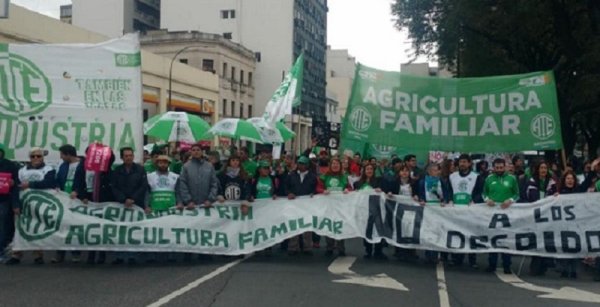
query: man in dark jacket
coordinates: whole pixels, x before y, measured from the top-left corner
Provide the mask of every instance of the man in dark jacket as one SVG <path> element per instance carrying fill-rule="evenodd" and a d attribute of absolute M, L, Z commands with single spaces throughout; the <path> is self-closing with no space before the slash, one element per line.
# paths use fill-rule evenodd
<path fill-rule="evenodd" d="M 56 178 L 57 188 L 69 194 L 71 194 L 74 190 L 74 183 L 75 175 L 78 169 L 83 169 L 84 164 L 80 158 L 77 155 L 76 149 L 73 145 L 65 144 L 59 148 L 60 156 L 63 162 L 59 167 Z M 54 259 L 52 259 L 52 263 L 60 263 L 64 262 L 66 252 L 58 250 Z M 72 251 L 72 263 L 79 263 L 81 253 L 78 251 Z"/>
<path fill-rule="evenodd" d="M 0 262 L 4 261 L 6 257 L 4 251 L 12 239 L 14 232 L 14 214 L 18 214 L 20 209 L 19 202 L 18 177 L 17 173 L 18 169 L 15 163 L 5 158 L 5 151 L 4 146 L 0 143 L 0 174 L 3 180 L 0 185 L 5 185 L 4 187 L 0 187 Z"/>
<path fill-rule="evenodd" d="M 136 205 L 142 208 L 146 209 L 145 197 L 148 184 L 146 172 L 141 165 L 134 163 L 134 154 L 133 149 L 129 147 L 125 147 L 120 150 L 120 154 L 123 164 L 119 165 L 112 173 L 111 178 L 111 187 L 116 201 L 120 203 L 124 204 L 125 208 L 131 208 Z M 127 256 L 129 264 L 134 264 L 136 261 L 133 253 L 117 253 L 116 258 L 112 264 L 122 264 Z"/>
<path fill-rule="evenodd" d="M 286 192 L 290 200 L 294 199 L 299 196 L 311 196 L 316 193 L 317 183 L 318 182 L 316 174 L 308 170 L 308 166 L 310 161 L 307 157 L 301 156 L 298 160 L 297 170 L 291 173 L 287 176 L 285 185 L 286 187 Z M 303 250 L 305 254 L 312 254 L 312 234 L 308 232 L 290 239 L 288 245 L 288 253 L 294 255 L 298 253 L 300 249 L 299 241 L 300 237 L 303 239 Z"/>
<path fill-rule="evenodd" d="M 85 170 L 85 159 L 80 157 L 80 166 L 75 173 L 73 187 L 73 192 L 71 192 L 71 198 L 73 199 L 77 198 L 86 204 L 90 201 L 98 203 L 99 202 L 109 202 L 114 200 L 110 182 L 111 178 L 111 170 L 115 160 L 115 156 L 111 149 L 111 157 L 109 161 L 108 171 L 104 172 L 98 172 Z M 104 264 L 106 259 L 106 251 L 88 251 L 87 264 Z M 86 151 L 86 156 L 89 150 L 89 145 Z"/>

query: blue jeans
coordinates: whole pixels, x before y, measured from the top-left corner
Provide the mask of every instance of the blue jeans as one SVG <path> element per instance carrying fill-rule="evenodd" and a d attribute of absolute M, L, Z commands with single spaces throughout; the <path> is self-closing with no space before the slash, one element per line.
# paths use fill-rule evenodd
<path fill-rule="evenodd" d="M 0 202 L 0 256 L 3 256 L 5 248 L 9 245 L 12 240 L 12 238 L 14 231 L 14 224 L 13 213 L 12 208 L 8 202 Z"/>

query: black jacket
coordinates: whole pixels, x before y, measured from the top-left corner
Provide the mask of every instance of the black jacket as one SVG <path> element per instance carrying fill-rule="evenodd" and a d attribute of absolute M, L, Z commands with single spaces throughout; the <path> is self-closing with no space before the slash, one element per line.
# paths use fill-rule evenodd
<path fill-rule="evenodd" d="M 146 172 L 141 165 L 134 163 L 129 171 L 126 169 L 125 165 L 120 165 L 112 172 L 110 181 L 112 190 L 115 200 L 120 203 L 124 203 L 128 199 L 133 199 L 136 205 L 143 208 L 145 207 L 145 197 L 148 184 Z"/>
<path fill-rule="evenodd" d="M 4 203 L 9 202 L 12 208 L 19 208 L 19 190 L 18 186 L 19 184 L 18 173 L 18 169 L 17 165 L 13 162 L 4 158 L 0 158 L 0 173 L 7 173 L 11 174 L 14 184 L 10 190 L 9 194 L 0 195 L 0 203 Z"/>
<path fill-rule="evenodd" d="M 73 185 L 73 189 L 77 194 L 77 198 L 81 200 L 87 200 L 95 202 L 106 202 L 115 201 L 112 190 L 111 185 L 111 166 L 114 161 L 114 156 L 113 156 L 110 163 L 108 172 L 99 173 L 100 183 L 98 197 L 98 199 L 94 199 L 92 191 L 93 187 L 89 187 L 89 191 L 88 189 L 86 177 L 87 173 L 84 166 L 85 164 L 85 160 L 83 157 L 80 161 L 80 164 L 75 173 Z"/>
<path fill-rule="evenodd" d="M 316 175 L 314 172 L 308 171 L 303 181 L 301 181 L 300 175 L 297 170 L 288 174 L 286 178 L 285 189 L 287 195 L 292 194 L 296 196 L 304 196 L 317 194 L 316 193 L 317 184 L 318 180 Z"/>
<path fill-rule="evenodd" d="M 247 200 L 251 196 L 250 187 L 250 183 L 246 180 L 240 177 L 239 175 L 233 178 L 224 173 L 220 173 L 217 177 L 219 181 L 219 195 L 223 196 L 227 200 Z"/>

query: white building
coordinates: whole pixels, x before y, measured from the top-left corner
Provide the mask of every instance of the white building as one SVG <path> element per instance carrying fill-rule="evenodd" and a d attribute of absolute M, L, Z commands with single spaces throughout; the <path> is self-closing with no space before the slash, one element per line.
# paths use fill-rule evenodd
<path fill-rule="evenodd" d="M 127 33 L 138 31 L 142 33 L 151 30 L 155 30 L 159 29 L 160 23 L 160 12 L 161 0 L 72 0 L 72 24 L 76 26 L 114 38 Z"/>
<path fill-rule="evenodd" d="M 327 54 L 327 92 L 330 92 L 336 96 L 338 103 L 337 113 L 340 117 L 344 117 L 346 112 L 354 78 L 356 66 L 356 61 L 355 57 L 351 56 L 346 49 L 331 49 L 328 45 Z"/>
<path fill-rule="evenodd" d="M 325 121 L 326 87 L 325 77 L 327 4 L 326 0 L 306 0 L 302 1 L 290 0 L 170 0 L 161 2 L 161 28 L 171 31 L 196 31 L 219 34 L 254 51 L 256 60 L 256 73 L 254 78 L 256 115 L 262 113 L 267 103 L 298 56 L 304 51 L 305 63 L 302 103 L 299 112 L 307 119 L 318 122 Z M 300 126 L 308 132 L 299 133 L 302 143 L 298 145 L 302 149 L 310 143 L 310 127 L 305 127 Z M 302 123 L 306 122 L 303 118 Z"/>

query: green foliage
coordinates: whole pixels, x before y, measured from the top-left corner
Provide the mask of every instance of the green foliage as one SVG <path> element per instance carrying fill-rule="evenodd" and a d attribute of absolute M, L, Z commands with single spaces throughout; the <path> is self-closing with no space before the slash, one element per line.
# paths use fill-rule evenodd
<path fill-rule="evenodd" d="M 391 9 L 396 18 L 395 22 L 397 29 L 407 29 L 416 51 L 415 56 L 425 56 L 436 59 L 457 76 L 470 77 L 521 73 L 553 69 L 556 75 L 564 142 L 568 153 L 573 150 L 577 135 L 583 135 L 590 146 L 590 154 L 594 154 L 600 143 L 600 0 L 534 0 L 520 1 L 498 0 L 395 0 Z"/>

